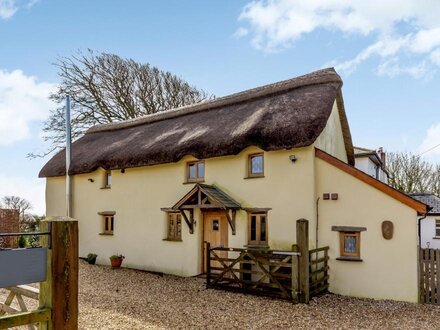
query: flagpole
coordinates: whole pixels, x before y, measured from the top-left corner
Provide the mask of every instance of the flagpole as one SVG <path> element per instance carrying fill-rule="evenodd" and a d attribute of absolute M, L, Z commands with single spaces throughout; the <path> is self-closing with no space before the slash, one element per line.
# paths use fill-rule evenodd
<path fill-rule="evenodd" d="M 70 107 L 70 95 L 66 95 L 66 116 L 65 114 L 66 121 L 66 215 L 71 218 L 71 179 L 69 174 L 71 159 L 71 130 Z"/>

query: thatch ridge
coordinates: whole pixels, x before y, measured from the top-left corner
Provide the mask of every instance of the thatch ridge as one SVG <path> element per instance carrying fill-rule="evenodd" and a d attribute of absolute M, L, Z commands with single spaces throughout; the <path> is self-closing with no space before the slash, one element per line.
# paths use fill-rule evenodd
<path fill-rule="evenodd" d="M 215 99 L 181 107 L 143 116 L 138 118 L 112 123 L 97 125 L 89 129 L 87 133 L 115 130 L 144 124 L 166 119 L 182 116 L 189 114 L 212 109 L 242 102 L 293 89 L 299 87 L 329 83 L 340 83 L 342 87 L 342 81 L 340 77 L 333 68 L 326 68 L 305 75 L 267 85 L 254 88 Z"/>

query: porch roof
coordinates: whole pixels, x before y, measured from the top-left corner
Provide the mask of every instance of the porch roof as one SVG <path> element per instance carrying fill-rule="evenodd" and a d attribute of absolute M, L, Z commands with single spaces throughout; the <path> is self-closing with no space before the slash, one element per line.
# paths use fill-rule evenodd
<path fill-rule="evenodd" d="M 196 184 L 189 192 L 172 207 L 172 209 L 177 210 L 183 208 L 213 208 L 232 209 L 234 210 L 241 209 L 241 205 L 235 200 L 230 196 L 222 190 L 214 185 Z"/>

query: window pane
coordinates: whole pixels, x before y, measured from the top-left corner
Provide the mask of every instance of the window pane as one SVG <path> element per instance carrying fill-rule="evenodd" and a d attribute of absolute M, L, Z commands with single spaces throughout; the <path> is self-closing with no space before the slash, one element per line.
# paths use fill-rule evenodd
<path fill-rule="evenodd" d="M 197 174 L 198 178 L 204 178 L 204 162 L 199 162 L 201 163 L 197 163 Z"/>
<path fill-rule="evenodd" d="M 254 174 L 262 174 L 263 172 L 263 156 L 261 155 L 257 155 L 259 156 L 253 156 L 251 159 L 251 173 Z"/>
<path fill-rule="evenodd" d="M 265 242 L 267 240 L 266 235 L 266 217 L 264 216 L 260 216 L 260 241 L 264 241 Z"/>
<path fill-rule="evenodd" d="M 356 254 L 357 250 L 356 245 L 357 245 L 357 241 L 355 236 L 350 236 L 346 235 L 345 237 L 344 235 L 344 252 L 350 254 Z"/>
<path fill-rule="evenodd" d="M 108 217 L 106 217 L 104 218 L 105 226 L 105 231 L 108 231 L 109 230 L 108 221 Z"/>
<path fill-rule="evenodd" d="M 435 236 L 440 236 L 440 220 L 436 220 L 436 231 Z"/>
<path fill-rule="evenodd" d="M 255 241 L 256 239 L 256 216 L 251 216 L 250 233 L 250 239 L 251 241 Z"/>
<path fill-rule="evenodd" d="M 111 172 L 107 172 L 106 175 L 106 184 L 107 186 L 111 186 L 112 180 Z"/>
<path fill-rule="evenodd" d="M 181 239 L 181 215 L 179 214 L 175 217 L 177 217 L 176 222 L 176 228 L 177 230 L 176 239 Z"/>
<path fill-rule="evenodd" d="M 195 164 L 190 164 L 189 166 L 189 170 L 188 172 L 189 178 L 195 178 L 196 176 L 196 169 Z"/>
<path fill-rule="evenodd" d="M 175 231 L 174 222 L 173 215 L 171 214 L 169 214 L 169 227 L 168 238 L 172 239 L 173 237 L 174 239 L 174 229 Z"/>
<path fill-rule="evenodd" d="M 110 227 L 112 232 L 114 229 L 114 217 L 109 218 L 111 219 L 111 226 Z"/>

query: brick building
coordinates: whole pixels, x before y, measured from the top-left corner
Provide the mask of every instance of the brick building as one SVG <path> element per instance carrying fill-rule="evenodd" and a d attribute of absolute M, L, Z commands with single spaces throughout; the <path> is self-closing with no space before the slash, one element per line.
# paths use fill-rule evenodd
<path fill-rule="evenodd" d="M 0 233 L 14 233 L 19 232 L 19 214 L 18 210 L 8 209 L 0 209 Z M 5 248 L 12 248 L 17 247 L 17 237 L 0 237 L 0 249 Z"/>

